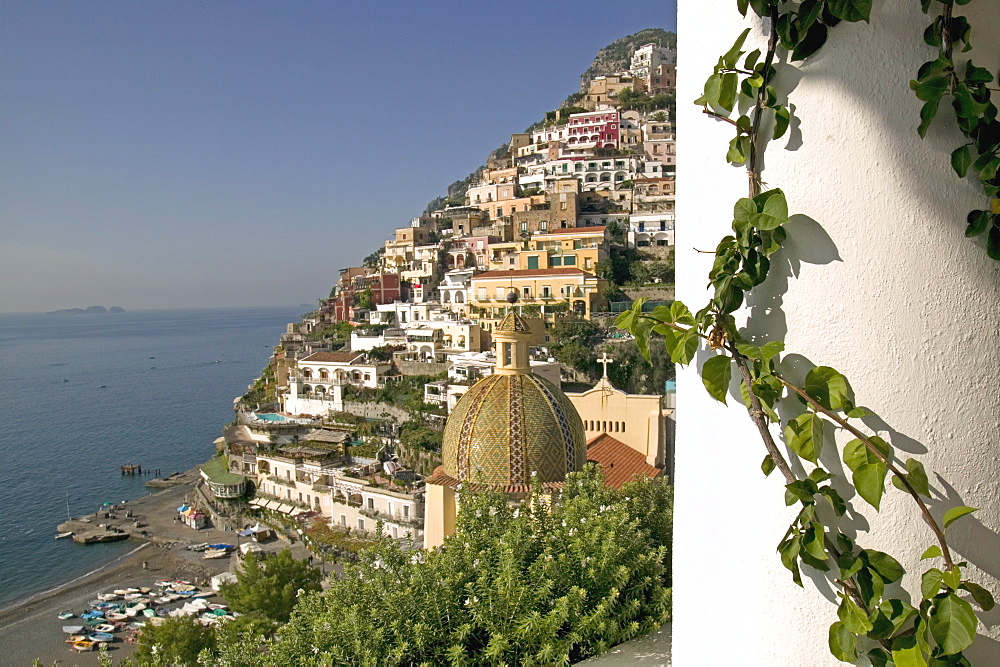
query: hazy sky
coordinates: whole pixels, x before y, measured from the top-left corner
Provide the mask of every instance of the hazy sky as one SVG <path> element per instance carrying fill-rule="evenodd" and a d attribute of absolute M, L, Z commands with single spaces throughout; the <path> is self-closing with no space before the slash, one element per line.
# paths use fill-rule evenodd
<path fill-rule="evenodd" d="M 356 264 L 446 188 L 483 162 L 486 154 L 574 92 L 597 50 L 615 39 L 648 27 L 675 28 L 675 1 L 575 2 L 70 2 L 20 1 L 0 4 L 0 312 L 25 312 L 94 305 L 151 308 L 308 304 L 327 294 L 342 267 Z"/>

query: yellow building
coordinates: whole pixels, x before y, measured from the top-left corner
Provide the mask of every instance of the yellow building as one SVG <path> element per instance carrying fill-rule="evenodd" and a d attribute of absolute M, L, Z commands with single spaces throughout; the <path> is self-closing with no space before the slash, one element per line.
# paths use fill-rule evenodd
<path fill-rule="evenodd" d="M 605 226 L 560 229 L 534 234 L 528 244 L 528 248 L 519 254 L 518 269 L 543 269 L 567 267 L 576 267 L 592 273 L 596 268 L 597 262 L 605 260 L 608 256 L 607 230 Z"/>
<path fill-rule="evenodd" d="M 497 350 L 497 365 L 494 373 L 477 382 L 457 403 L 445 425 L 442 446 L 442 463 L 425 482 L 426 493 L 424 542 L 425 548 L 438 548 L 455 529 L 459 486 L 464 484 L 471 491 L 492 489 L 504 492 L 514 501 L 524 499 L 530 491 L 533 477 L 545 492 L 559 488 L 567 473 L 581 470 L 586 460 L 586 447 L 582 419 L 560 388 L 530 371 L 528 339 L 532 336 L 527 324 L 516 312 L 508 312 L 494 333 Z"/>
<path fill-rule="evenodd" d="M 481 326 L 488 331 L 492 329 L 507 311 L 507 296 L 513 289 L 518 293 L 522 312 L 529 315 L 543 315 L 571 310 L 581 317 L 586 318 L 602 304 L 601 290 L 607 282 L 593 274 L 574 267 L 489 271 L 474 276 L 470 279 L 469 302 L 471 307 L 470 316 L 478 319 Z"/>
<path fill-rule="evenodd" d="M 647 465 L 662 470 L 670 464 L 672 457 L 673 440 L 671 427 L 673 420 L 673 396 L 628 394 L 613 387 L 607 377 L 607 364 L 613 361 L 605 354 L 599 361 L 605 365 L 604 377 L 591 389 L 583 392 L 566 394 L 579 413 L 585 417 L 583 422 L 588 444 L 592 443 L 603 435 L 607 435 L 640 455 Z"/>
<path fill-rule="evenodd" d="M 405 227 L 396 229 L 394 237 L 385 242 L 382 262 L 386 270 L 397 272 L 419 269 L 421 265 L 416 256 L 416 248 L 427 244 L 429 240 L 429 230 L 421 227 Z"/>

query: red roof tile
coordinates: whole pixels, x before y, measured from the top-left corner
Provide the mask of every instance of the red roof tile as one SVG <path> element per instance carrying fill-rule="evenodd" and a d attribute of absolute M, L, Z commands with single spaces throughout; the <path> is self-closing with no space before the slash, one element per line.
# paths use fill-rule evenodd
<path fill-rule="evenodd" d="M 607 434 L 602 434 L 592 439 L 588 444 L 587 455 L 588 460 L 599 464 L 605 479 L 606 486 L 617 489 L 638 475 L 653 478 L 659 476 L 661 471 L 657 468 L 648 464 L 642 454 Z"/>

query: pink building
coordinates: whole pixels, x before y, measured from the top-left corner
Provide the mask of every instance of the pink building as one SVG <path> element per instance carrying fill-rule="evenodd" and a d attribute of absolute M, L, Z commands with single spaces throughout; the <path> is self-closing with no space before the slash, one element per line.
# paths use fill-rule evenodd
<path fill-rule="evenodd" d="M 567 124 L 567 137 L 566 142 L 567 148 L 619 148 L 621 121 L 620 112 L 616 109 L 603 109 L 591 112 L 572 114 Z"/>

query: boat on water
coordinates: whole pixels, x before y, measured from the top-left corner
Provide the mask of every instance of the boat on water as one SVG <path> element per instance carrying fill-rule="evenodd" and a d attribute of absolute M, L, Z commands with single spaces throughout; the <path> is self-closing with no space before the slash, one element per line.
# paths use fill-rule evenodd
<path fill-rule="evenodd" d="M 65 531 L 67 532 L 57 533 L 55 536 L 56 539 L 61 539 L 69 537 L 72 537 L 73 533 L 72 531 Z"/>
<path fill-rule="evenodd" d="M 74 617 L 75 616 L 74 612 L 66 611 L 61 613 L 56 616 L 61 620 L 66 620 Z"/>

